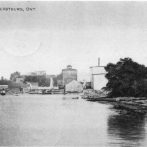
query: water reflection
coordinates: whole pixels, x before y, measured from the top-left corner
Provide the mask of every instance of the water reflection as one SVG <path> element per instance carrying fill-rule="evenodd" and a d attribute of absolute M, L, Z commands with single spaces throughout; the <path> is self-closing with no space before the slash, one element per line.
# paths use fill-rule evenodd
<path fill-rule="evenodd" d="M 53 95 L 46 95 L 42 96 L 38 95 L 23 95 L 18 97 L 8 96 L 4 98 L 0 96 L 0 146 L 17 146 L 36 146 L 34 145 L 43 146 L 83 146 L 92 146 L 107 147 L 136 146 L 147 147 L 147 139 L 145 135 L 145 130 L 147 123 L 145 123 L 145 117 L 136 115 L 124 114 L 119 114 L 115 109 L 111 109 L 111 105 L 107 105 L 93 102 L 89 102 L 82 99 L 74 100 L 71 96 Z"/>
<path fill-rule="evenodd" d="M 114 139 L 115 137 L 115 141 L 111 144 L 117 144 L 125 146 L 141 146 L 141 142 L 145 137 L 145 117 L 144 115 L 134 114 L 130 114 L 126 113 L 128 114 L 122 114 L 110 115 L 108 119 L 108 134 L 111 139 Z"/>
<path fill-rule="evenodd" d="M 0 144 L 5 146 L 8 145 L 15 145 L 15 142 L 19 142 L 17 140 L 19 132 L 19 126 L 17 122 L 17 119 L 19 115 L 18 107 L 20 107 L 20 104 L 17 108 L 13 100 L 11 99 L 8 100 L 7 98 L 4 99 L 0 99 Z M 13 139 L 13 144 L 12 142 Z"/>

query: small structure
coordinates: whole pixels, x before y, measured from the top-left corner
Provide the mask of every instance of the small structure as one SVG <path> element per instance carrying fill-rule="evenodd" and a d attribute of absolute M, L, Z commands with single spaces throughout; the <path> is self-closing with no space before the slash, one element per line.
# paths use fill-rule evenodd
<path fill-rule="evenodd" d="M 66 92 L 73 93 L 75 92 L 76 94 L 76 92 L 79 93 L 83 91 L 83 87 L 82 84 L 75 80 L 71 81 L 69 84 L 68 83 L 65 87 Z"/>
<path fill-rule="evenodd" d="M 8 89 L 8 85 L 0 85 L 0 94 L 4 96 L 5 94 L 6 96 L 6 89 Z"/>
<path fill-rule="evenodd" d="M 16 79 L 16 83 L 23 83 L 24 81 L 24 77 L 17 77 Z"/>
<path fill-rule="evenodd" d="M 8 85 L 0 85 L 0 90 L 4 89 L 8 89 Z"/>

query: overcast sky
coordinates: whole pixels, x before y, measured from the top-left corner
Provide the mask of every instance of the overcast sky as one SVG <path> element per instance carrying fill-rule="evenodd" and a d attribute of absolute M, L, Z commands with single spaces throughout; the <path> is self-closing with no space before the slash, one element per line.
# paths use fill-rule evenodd
<path fill-rule="evenodd" d="M 35 8 L 35 11 L 17 11 L 19 12 L 11 11 L 0 11 L 0 75 L 9 78 L 9 74 L 17 70 L 24 74 L 28 72 L 39 70 L 45 70 L 49 74 L 59 74 L 63 68 L 70 64 L 75 68 L 78 69 L 79 79 L 88 79 L 89 67 L 92 66 L 96 66 L 98 57 L 101 57 L 101 65 L 105 65 L 110 62 L 116 63 L 120 58 L 129 57 L 138 62 L 147 66 L 147 2 L 0 2 L 0 8 L 8 7 L 15 8 L 22 8 L 25 10 L 26 7 Z"/>

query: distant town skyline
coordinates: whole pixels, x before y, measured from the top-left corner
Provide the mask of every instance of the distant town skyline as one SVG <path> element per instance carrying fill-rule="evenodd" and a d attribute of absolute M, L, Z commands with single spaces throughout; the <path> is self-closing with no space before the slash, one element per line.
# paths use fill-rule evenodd
<path fill-rule="evenodd" d="M 75 2 L 37 2 L 0 2 L 0 7 L 3 8 L 18 8 L 17 7 L 25 9 L 26 7 L 35 8 L 33 11 L 4 11 L 0 10 L 0 62 L 0 76 L 4 76 L 5 78 L 9 78 L 11 73 L 18 71 L 24 74 L 33 71 L 44 70 L 49 74 L 60 74 L 62 69 L 69 65 L 78 70 L 78 74 L 79 80 L 88 79 L 90 78 L 89 73 L 89 67 L 98 65 L 98 57 L 101 57 L 101 65 L 105 65 L 111 62 L 116 63 L 120 58 L 129 57 L 141 64 L 147 65 L 147 57 L 146 53 L 147 39 L 147 2 L 94 2 L 83 1 Z"/>

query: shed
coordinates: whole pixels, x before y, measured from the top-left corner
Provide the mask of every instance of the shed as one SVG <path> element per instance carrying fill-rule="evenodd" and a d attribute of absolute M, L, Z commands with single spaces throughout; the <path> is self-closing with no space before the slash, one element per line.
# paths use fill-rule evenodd
<path fill-rule="evenodd" d="M 75 92 L 82 92 L 83 91 L 83 87 L 82 84 L 75 80 L 71 81 L 70 83 L 65 86 L 66 93 L 67 92 L 72 92 L 70 93 Z"/>
<path fill-rule="evenodd" d="M 8 85 L 0 85 L 0 89 L 7 89 L 8 87 Z"/>

